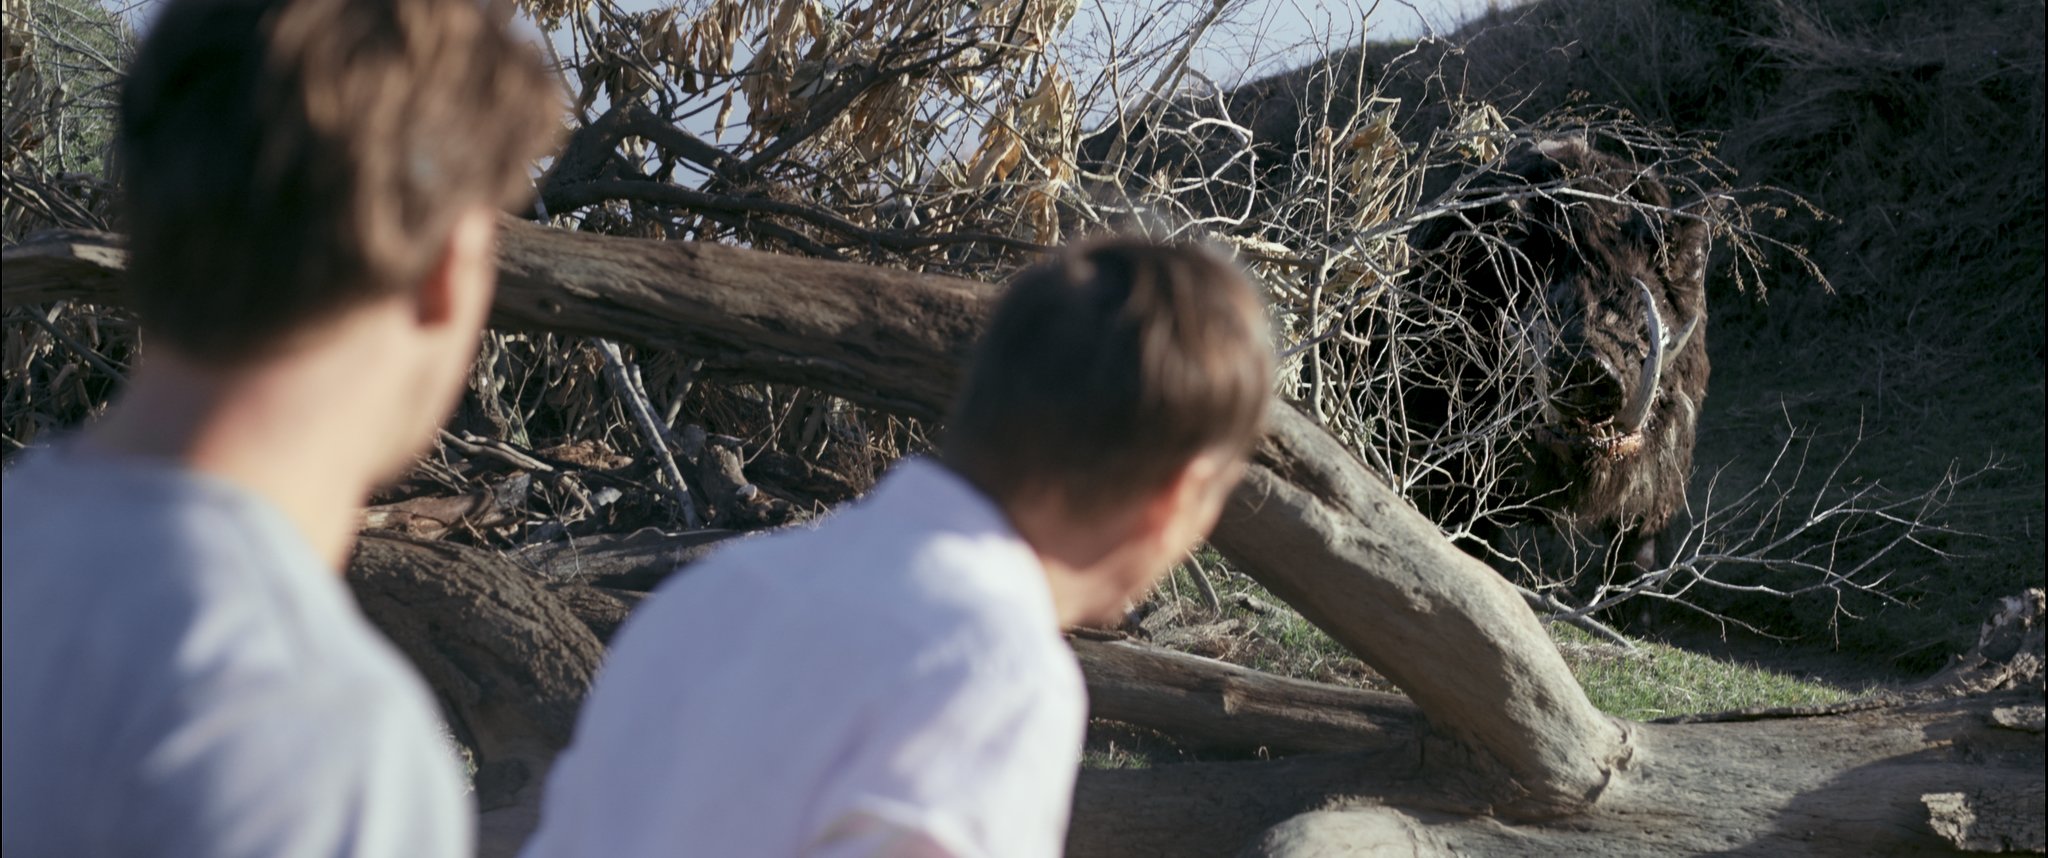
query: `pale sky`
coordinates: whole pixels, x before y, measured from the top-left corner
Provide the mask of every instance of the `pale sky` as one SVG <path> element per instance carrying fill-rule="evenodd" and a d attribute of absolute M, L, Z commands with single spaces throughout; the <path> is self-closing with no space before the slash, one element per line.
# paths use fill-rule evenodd
<path fill-rule="evenodd" d="M 1379 0 L 1376 9 L 1372 0 L 1238 0 L 1234 8 L 1207 33 L 1199 50 L 1191 58 L 1190 67 L 1226 89 L 1241 81 L 1299 66 L 1321 53 L 1358 44 L 1362 26 L 1371 41 L 1410 39 L 1433 33 L 1449 33 L 1465 20 L 1488 9 L 1490 0 Z M 1084 4 L 1071 26 L 1070 37 L 1079 41 L 1099 38 L 1107 19 L 1121 31 L 1140 19 L 1156 19 L 1156 26 L 1184 29 L 1208 9 L 1208 0 L 1168 0 L 1158 3 L 1111 0 Z"/>
<path fill-rule="evenodd" d="M 1223 86 L 1294 66 L 1328 49 L 1357 44 L 1362 22 L 1370 40 L 1412 39 L 1432 33 L 1445 33 L 1492 5 L 1512 5 L 1519 0 L 1235 0 L 1233 9 L 1211 29 L 1189 67 Z M 1210 6 L 1208 0 L 1099 0 L 1081 3 L 1067 35 L 1069 44 L 1085 44 L 1107 32 L 1127 33 L 1140 24 L 1161 30 L 1187 28 Z M 103 0 L 109 7 L 126 16 L 138 30 L 145 29 L 160 3 L 156 0 Z M 621 8 L 638 11 L 676 5 L 670 0 L 615 0 Z"/>
<path fill-rule="evenodd" d="M 1371 41 L 1401 40 L 1454 31 L 1459 24 L 1494 5 L 1512 6 L 1524 0 L 1230 0 L 1230 9 L 1206 34 L 1187 66 L 1196 78 L 1182 81 L 1183 87 L 1204 79 L 1226 90 L 1245 81 L 1303 65 L 1322 53 L 1358 45 L 1362 34 Z M 1061 59 L 1084 94 L 1104 65 L 1094 57 L 1113 37 L 1119 42 L 1158 43 L 1170 35 L 1185 32 L 1211 8 L 1212 0 L 1082 0 L 1059 45 Z M 143 31 L 155 13 L 160 0 L 102 0 Z M 612 0 L 628 12 L 677 6 L 676 0 Z M 684 122 L 686 128 L 710 139 L 712 114 L 705 111 Z M 1150 70 L 1119 80 L 1127 96 L 1151 82 Z M 552 34 L 558 51 L 569 54 L 569 27 Z M 869 0 L 824 0 L 830 6 L 851 5 Z M 743 123 L 747 108 L 741 104 L 733 119 Z M 703 0 L 683 0 L 683 6 L 700 7 Z M 1096 100 L 1094 110 L 1104 110 L 1111 101 Z"/>
<path fill-rule="evenodd" d="M 1524 0 L 1230 0 L 1228 11 L 1205 35 L 1189 63 L 1190 71 L 1222 88 L 1303 65 L 1318 55 L 1359 44 L 1362 33 L 1372 41 L 1413 39 L 1430 34 L 1448 34 L 1466 20 L 1495 5 L 1512 6 Z M 1211 8 L 1212 0 L 1082 0 L 1059 44 L 1062 62 L 1094 113 L 1108 109 L 1111 99 L 1088 100 L 1086 93 L 1104 66 L 1089 55 L 1115 43 L 1153 44 L 1187 30 Z M 684 128 L 711 140 L 713 113 L 703 112 L 683 121 Z M 623 10 L 638 11 L 669 7 L 675 0 L 614 0 Z M 1146 71 L 1118 85 L 1141 88 L 1151 82 L 1152 71 Z M 557 49 L 568 54 L 568 28 L 554 34 Z M 743 122 L 748 110 L 743 102 L 733 113 L 734 126 Z M 854 5 L 868 0 L 823 0 L 830 6 Z M 974 135 L 961 142 L 963 154 L 973 148 Z M 683 0 L 689 7 L 700 7 L 702 0 Z M 1083 122 L 1090 127 L 1096 124 L 1093 116 Z"/>

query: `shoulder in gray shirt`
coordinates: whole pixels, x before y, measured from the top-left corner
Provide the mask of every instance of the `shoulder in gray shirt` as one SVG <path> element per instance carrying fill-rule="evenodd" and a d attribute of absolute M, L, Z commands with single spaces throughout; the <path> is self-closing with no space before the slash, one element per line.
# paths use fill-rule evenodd
<path fill-rule="evenodd" d="M 0 718 L 1 851 L 11 855 L 126 856 L 455 856 L 470 852 L 474 817 L 452 757 L 441 742 L 431 695 L 397 652 L 360 615 L 342 581 L 313 555 L 295 528 L 265 501 L 230 484 L 162 464 L 61 451 L 30 455 L 6 475 L 0 529 L 0 629 L 4 718 Z"/>

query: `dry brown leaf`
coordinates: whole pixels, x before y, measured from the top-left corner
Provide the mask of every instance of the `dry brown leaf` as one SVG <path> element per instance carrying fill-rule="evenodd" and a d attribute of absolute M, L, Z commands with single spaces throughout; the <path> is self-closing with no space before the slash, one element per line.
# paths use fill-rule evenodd
<path fill-rule="evenodd" d="M 1510 133 L 1504 118 L 1498 110 L 1488 103 L 1481 102 L 1475 106 L 1463 105 L 1463 114 L 1453 128 L 1453 135 L 1458 141 L 1459 151 L 1468 157 L 1477 160 L 1490 162 L 1498 157 L 1505 141 L 1509 139 Z"/>
<path fill-rule="evenodd" d="M 970 187 L 983 187 L 991 181 L 1001 181 L 1021 156 L 1021 143 L 1011 131 L 1007 111 L 1003 111 L 984 126 L 981 143 L 970 160 L 965 184 Z"/>
<path fill-rule="evenodd" d="M 720 107 L 716 115 L 713 132 L 714 139 L 722 138 L 725 131 L 735 103 L 735 92 L 729 88 L 722 96 Z"/>

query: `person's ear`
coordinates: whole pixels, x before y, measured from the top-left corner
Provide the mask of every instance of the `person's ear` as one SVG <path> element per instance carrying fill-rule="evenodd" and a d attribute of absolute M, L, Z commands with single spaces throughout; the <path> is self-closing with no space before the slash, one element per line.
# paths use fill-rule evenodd
<path fill-rule="evenodd" d="M 423 328 L 439 328 L 455 325 L 465 328 L 480 326 L 492 299 L 495 283 L 495 244 L 497 228 L 495 212 L 485 206 L 467 206 L 457 215 L 426 278 L 419 285 L 415 298 L 416 321 Z"/>
<path fill-rule="evenodd" d="M 1212 512 L 1218 505 L 1218 482 L 1232 478 L 1225 473 L 1232 467 L 1227 457 L 1212 451 L 1207 451 L 1189 460 L 1147 505 L 1142 519 L 1149 533 L 1163 542 L 1175 554 L 1185 550 L 1177 543 L 1197 541 L 1213 523 Z"/>
<path fill-rule="evenodd" d="M 1143 541 L 1164 546 L 1169 541 L 1183 505 L 1188 471 L 1184 468 L 1164 486 L 1149 496 L 1143 504 L 1136 519 L 1137 528 Z"/>

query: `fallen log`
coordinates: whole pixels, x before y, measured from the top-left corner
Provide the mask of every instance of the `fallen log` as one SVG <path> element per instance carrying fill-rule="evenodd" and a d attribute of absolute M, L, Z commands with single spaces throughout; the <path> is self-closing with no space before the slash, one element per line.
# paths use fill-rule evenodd
<path fill-rule="evenodd" d="M 1187 749 L 1213 753 L 1274 756 L 1408 746 L 1419 741 L 1426 728 L 1419 711 L 1402 696 L 1292 679 L 1133 641 L 1101 641 L 1075 637 L 1069 640 L 1082 666 L 1088 689 L 1090 717 L 1142 726 L 1166 734 Z M 544 585 L 601 641 L 607 641 L 648 594 L 570 581 Z M 441 571 L 444 575 L 467 575 L 467 570 L 452 566 Z"/>
<path fill-rule="evenodd" d="M 1129 641 L 1103 641 L 1069 638 L 1087 681 L 1091 717 L 1135 724 L 1162 732 L 1189 749 L 1211 752 L 1283 755 L 1412 746 L 1426 730 L 1418 709 L 1402 696 L 1281 677 L 1211 659 Z"/>
<path fill-rule="evenodd" d="M 629 534 L 607 534 L 558 541 L 522 548 L 515 556 L 522 562 L 552 578 L 574 580 L 600 587 L 647 592 L 654 589 L 669 576 L 708 555 L 724 541 L 747 534 L 738 530 L 699 530 L 670 533 L 649 527 Z"/>
<path fill-rule="evenodd" d="M 520 474 L 489 486 L 483 486 L 460 495 L 428 496 L 369 507 L 360 518 L 361 529 L 388 531 L 423 539 L 437 539 L 459 528 L 486 529 L 516 523 L 524 513 L 531 482 L 530 475 Z"/>
<path fill-rule="evenodd" d="M 555 595 L 570 612 L 576 615 L 600 642 L 607 645 L 629 615 L 649 595 L 644 592 L 573 583 L 551 583 L 545 588 Z"/>
<path fill-rule="evenodd" d="M 42 234 L 37 240 L 16 245 L 2 251 L 6 276 L 0 284 L 0 309 L 11 309 L 18 305 L 73 300 L 99 304 L 119 305 L 123 300 L 120 289 L 127 256 L 121 236 L 103 233 L 58 231 Z"/>
<path fill-rule="evenodd" d="M 936 417 L 951 396 L 955 371 L 930 372 L 933 359 L 962 365 L 983 318 L 983 301 L 994 289 L 973 281 L 782 255 L 696 242 L 659 242 L 546 229 L 508 218 L 499 246 L 500 274 L 490 324 L 500 329 L 603 337 L 651 348 L 676 351 L 703 360 L 702 377 L 745 378 L 810 386 L 856 402 L 914 416 Z M 55 232 L 4 251 L 6 278 L 0 308 L 65 299 L 118 305 L 125 253 L 119 236 L 87 232 Z"/>
<path fill-rule="evenodd" d="M 482 858 L 512 858 L 538 823 L 538 810 L 547 771 L 572 736 L 575 717 L 603 655 L 602 643 L 586 618 L 570 608 L 575 604 L 591 615 L 604 594 L 590 587 L 592 598 L 567 602 L 522 564 L 492 552 L 389 535 L 361 535 L 346 572 L 348 582 L 364 612 L 416 666 L 436 693 L 452 732 L 473 755 L 476 803 L 479 809 L 478 855 Z M 613 604 L 620 620 L 629 605 Z"/>
<path fill-rule="evenodd" d="M 1437 729 L 1474 754 L 1432 760 L 1470 773 L 1465 794 L 1471 808 L 1522 819 L 1576 813 L 1596 801 L 1632 755 L 1624 729 L 1592 706 L 1533 613 L 1508 581 L 1443 538 L 1434 525 L 1363 467 L 1336 439 L 1291 408 L 1281 404 L 1209 541 L 1218 551 L 1407 693 Z"/>

